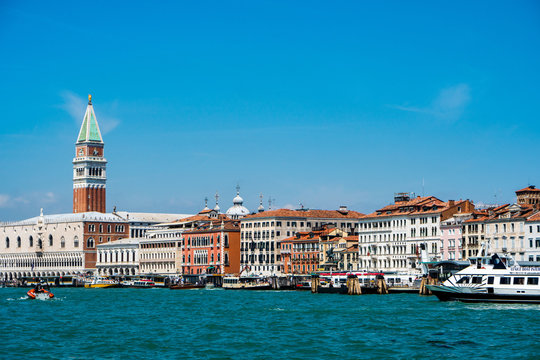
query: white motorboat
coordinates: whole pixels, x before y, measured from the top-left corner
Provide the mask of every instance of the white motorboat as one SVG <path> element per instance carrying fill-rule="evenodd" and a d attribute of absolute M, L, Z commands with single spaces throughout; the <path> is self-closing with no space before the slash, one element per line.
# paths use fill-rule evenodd
<path fill-rule="evenodd" d="M 500 255 L 495 254 L 491 256 L 470 258 L 471 265 L 453 275 L 441 285 L 426 285 L 428 289 L 442 301 L 454 300 L 468 302 L 496 302 L 519 303 L 540 303 L 540 266 L 522 266 L 509 255 Z"/>

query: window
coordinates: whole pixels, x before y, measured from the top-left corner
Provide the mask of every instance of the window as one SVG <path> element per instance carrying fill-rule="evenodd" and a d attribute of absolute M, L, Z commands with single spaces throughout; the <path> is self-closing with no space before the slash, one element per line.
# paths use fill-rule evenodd
<path fill-rule="evenodd" d="M 509 277 L 501 277 L 500 280 L 500 284 L 503 285 L 510 285 L 511 283 L 511 278 Z"/>
<path fill-rule="evenodd" d="M 6 244 L 6 248 L 9 248 L 10 246 L 10 241 L 9 237 L 6 237 L 5 244 Z"/>
<path fill-rule="evenodd" d="M 468 284 L 469 282 L 469 277 L 467 276 L 465 276 L 463 277 L 456 282 L 459 284 Z"/>
<path fill-rule="evenodd" d="M 514 277 L 514 285 L 524 285 L 525 283 L 525 278 L 523 277 Z"/>
<path fill-rule="evenodd" d="M 491 285 L 492 284 L 494 284 L 494 278 L 493 276 L 489 276 L 488 278 L 488 282 L 487 283 Z"/>
<path fill-rule="evenodd" d="M 471 283 L 474 284 L 481 284 L 482 282 L 482 277 L 480 276 L 473 276 L 472 279 Z"/>
<path fill-rule="evenodd" d="M 51 235 L 49 235 L 49 246 L 51 246 L 52 248 L 53 244 L 53 236 Z"/>
<path fill-rule="evenodd" d="M 60 245 L 61 243 L 61 248 L 65 248 L 65 238 L 62 236 L 60 240 L 61 241 Z"/>
<path fill-rule="evenodd" d="M 17 247 L 20 248 L 21 246 L 21 239 L 18 235 L 17 240 Z"/>
<path fill-rule="evenodd" d="M 111 225 L 109 225 L 111 224 L 107 225 L 107 232 L 110 233 L 111 233 Z"/>
<path fill-rule="evenodd" d="M 93 238 L 89 238 L 87 241 L 87 248 L 94 248 L 95 244 Z"/>
<path fill-rule="evenodd" d="M 530 285 L 537 285 L 539 284 L 539 280 L 538 277 L 528 277 L 527 280 L 527 284 Z"/>
<path fill-rule="evenodd" d="M 79 246 L 79 241 L 77 236 L 75 236 L 74 239 L 74 247 L 78 248 Z"/>

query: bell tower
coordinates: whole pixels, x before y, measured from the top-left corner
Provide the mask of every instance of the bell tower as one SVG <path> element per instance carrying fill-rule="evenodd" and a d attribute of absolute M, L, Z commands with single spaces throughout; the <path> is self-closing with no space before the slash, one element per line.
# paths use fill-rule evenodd
<path fill-rule="evenodd" d="M 106 166 L 107 162 L 104 156 L 104 145 L 93 108 L 91 95 L 88 96 L 89 101 L 78 137 L 76 144 L 76 153 L 73 162 L 73 212 L 76 213 L 94 211 L 106 213 Z"/>

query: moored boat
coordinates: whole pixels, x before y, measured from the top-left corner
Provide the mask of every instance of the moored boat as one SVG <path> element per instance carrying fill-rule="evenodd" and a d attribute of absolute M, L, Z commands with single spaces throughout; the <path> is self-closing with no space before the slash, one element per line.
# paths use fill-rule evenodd
<path fill-rule="evenodd" d="M 147 279 L 138 279 L 134 280 L 126 280 L 121 283 L 122 287 L 139 288 L 151 288 L 156 286 L 155 282 L 153 280 Z"/>
<path fill-rule="evenodd" d="M 495 255 L 490 256 L 470 258 L 471 265 L 453 275 L 441 285 L 426 285 L 428 289 L 442 301 L 485 302 L 514 303 L 540 303 L 540 266 L 522 266 L 509 255 Z"/>
<path fill-rule="evenodd" d="M 87 279 L 85 282 L 84 287 L 87 288 L 108 288 L 119 287 L 120 283 L 119 282 L 112 279 L 105 278 L 101 277 L 92 277 L 94 278 Z"/>
<path fill-rule="evenodd" d="M 271 283 L 266 279 L 256 276 L 244 276 L 240 277 L 234 276 L 228 276 L 223 278 L 223 283 L 222 287 L 225 289 L 234 290 L 244 289 L 245 290 L 268 290 L 272 289 Z"/>

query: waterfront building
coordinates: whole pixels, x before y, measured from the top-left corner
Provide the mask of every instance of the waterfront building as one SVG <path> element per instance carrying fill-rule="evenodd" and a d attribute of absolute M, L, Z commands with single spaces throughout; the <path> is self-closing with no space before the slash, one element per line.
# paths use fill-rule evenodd
<path fill-rule="evenodd" d="M 80 131 L 76 143 L 76 153 L 73 162 L 73 213 L 90 212 L 96 212 L 106 213 L 106 166 L 107 162 L 104 156 L 104 144 L 91 100 L 91 95 L 88 96 L 89 100 Z"/>
<path fill-rule="evenodd" d="M 340 255 L 340 259 L 338 265 L 338 270 L 353 271 L 360 271 L 359 260 L 359 245 L 356 237 L 356 241 L 351 245 L 343 249 L 338 249 L 336 252 Z"/>
<path fill-rule="evenodd" d="M 537 189 L 533 184 L 527 187 L 516 191 L 517 203 L 519 205 L 530 205 L 535 206 L 540 204 L 540 189 Z"/>
<path fill-rule="evenodd" d="M 367 215 L 359 221 L 359 265 L 362 270 L 389 272 L 405 272 L 416 271 L 420 265 L 420 245 L 423 244 L 427 246 L 428 255 L 431 260 L 441 260 L 441 223 L 457 214 L 470 213 L 475 209 L 472 202 L 468 200 L 452 201 L 445 202 L 433 196 L 417 197 L 408 193 L 395 193 L 394 203 Z"/>
<path fill-rule="evenodd" d="M 126 238 L 97 245 L 97 252 L 96 271 L 98 275 L 105 276 L 132 276 L 139 275 L 139 238 Z"/>
<path fill-rule="evenodd" d="M 181 274 L 191 274 L 238 274 L 240 270 L 240 229 L 238 220 L 225 219 L 221 220 L 213 220 L 183 233 L 182 245 Z"/>
<path fill-rule="evenodd" d="M 281 267 L 280 272 L 284 274 L 308 274 L 319 269 L 319 259 L 321 236 L 337 230 L 333 229 L 329 230 L 325 227 L 317 230 L 298 232 L 293 236 L 277 242 L 280 248 L 281 262 Z"/>
<path fill-rule="evenodd" d="M 319 270 L 330 271 L 336 271 L 340 269 L 340 263 L 342 259 L 343 252 L 350 246 L 355 243 L 358 244 L 358 236 L 348 236 L 348 233 L 341 229 L 328 227 L 326 232 L 321 234 L 319 260 L 320 258 Z"/>
<path fill-rule="evenodd" d="M 187 262 L 187 255 L 184 260 L 184 240 L 183 233 L 192 230 L 203 227 L 217 221 L 227 221 L 231 220 L 227 215 L 219 213 L 219 208 L 216 195 L 216 208 L 212 209 L 208 208 L 207 199 L 205 199 L 205 207 L 197 214 L 193 216 L 183 217 L 173 221 L 152 226 L 152 229 L 146 231 L 146 237 L 140 240 L 140 274 L 179 275 L 184 274 L 184 267 Z"/>
<path fill-rule="evenodd" d="M 441 260 L 462 260 L 463 234 L 463 230 L 464 222 L 472 217 L 472 214 L 455 214 L 454 216 L 441 222 Z"/>
<path fill-rule="evenodd" d="M 358 235 L 354 236 L 345 236 L 338 240 L 336 248 L 334 251 L 338 260 L 337 267 L 337 271 L 356 271 L 360 269 L 359 264 Z"/>
<path fill-rule="evenodd" d="M 24 277 L 59 276 L 81 274 L 94 271 L 96 263 L 96 247 L 100 244 L 111 242 L 127 237 L 129 226 L 124 220 L 114 215 L 95 212 L 89 212 L 73 214 L 44 215 L 42 211 L 40 216 L 16 222 L 0 223 L 0 279 L 12 279 Z"/>
<path fill-rule="evenodd" d="M 463 239 L 462 246 L 462 259 L 465 260 L 471 257 L 478 256 L 482 243 L 485 243 L 485 222 L 488 218 L 490 213 L 496 212 L 501 209 L 502 209 L 508 205 L 502 205 L 494 208 L 490 208 L 477 211 L 473 211 L 470 218 L 464 221 L 462 228 L 462 235 Z"/>
<path fill-rule="evenodd" d="M 526 226 L 526 239 L 528 247 L 527 252 L 527 260 L 540 262 L 540 212 L 536 212 L 535 214 L 527 219 Z"/>
<path fill-rule="evenodd" d="M 536 253 L 536 248 L 530 247 L 529 241 L 525 242 L 526 234 L 526 225 L 528 218 L 539 211 L 531 205 L 525 205 L 514 204 L 503 206 L 492 212 L 485 220 L 485 238 L 489 248 L 489 252 L 508 253 L 518 261 L 529 260 L 529 254 L 534 257 Z"/>
<path fill-rule="evenodd" d="M 321 229 L 325 225 L 331 225 L 351 235 L 357 234 L 358 222 L 364 215 L 355 211 L 350 211 L 343 205 L 339 210 L 317 210 L 301 209 L 297 210 L 283 209 L 264 211 L 246 216 L 240 220 L 241 234 L 241 269 L 250 274 L 256 274 L 265 276 L 278 275 L 284 270 L 281 263 L 279 242 L 294 235 L 298 232 L 308 232 Z"/>

